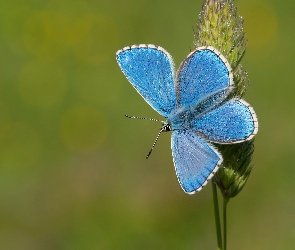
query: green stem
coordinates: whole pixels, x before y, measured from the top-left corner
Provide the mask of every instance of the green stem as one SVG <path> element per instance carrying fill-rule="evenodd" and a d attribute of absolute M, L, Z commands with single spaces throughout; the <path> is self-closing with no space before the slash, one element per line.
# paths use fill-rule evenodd
<path fill-rule="evenodd" d="M 229 199 L 225 197 L 223 197 L 223 243 L 224 245 L 223 250 L 226 250 L 227 246 L 227 206 Z"/>
<path fill-rule="evenodd" d="M 216 232 L 217 238 L 218 250 L 222 250 L 222 239 L 221 228 L 219 212 L 218 200 L 217 191 L 216 185 L 214 181 L 213 180 L 211 181 L 212 185 L 213 198 L 214 204 L 214 212 L 215 216 Z"/>

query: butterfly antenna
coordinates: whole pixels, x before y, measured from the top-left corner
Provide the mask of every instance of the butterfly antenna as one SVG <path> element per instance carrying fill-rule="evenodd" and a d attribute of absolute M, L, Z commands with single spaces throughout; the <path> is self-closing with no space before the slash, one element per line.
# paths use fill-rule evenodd
<path fill-rule="evenodd" d="M 152 152 L 160 136 L 160 135 L 165 129 L 163 126 L 160 130 L 160 131 L 157 136 L 155 141 L 152 146 L 152 147 L 148 153 L 146 157 L 146 159 L 148 159 Z"/>
<path fill-rule="evenodd" d="M 135 116 L 133 116 L 125 115 L 125 117 L 133 119 L 135 119 L 148 120 L 152 121 L 164 123 L 164 121 L 161 121 L 156 119 L 150 118 L 146 118 Z"/>

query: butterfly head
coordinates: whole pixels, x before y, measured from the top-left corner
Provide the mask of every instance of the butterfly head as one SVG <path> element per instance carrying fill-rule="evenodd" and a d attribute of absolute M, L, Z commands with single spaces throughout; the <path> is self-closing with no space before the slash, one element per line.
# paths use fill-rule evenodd
<path fill-rule="evenodd" d="M 191 128 L 192 114 L 190 108 L 184 109 L 185 108 L 181 108 L 176 110 L 170 114 L 166 123 L 169 124 L 170 124 L 170 130 L 178 130 L 187 129 Z M 165 125 L 166 124 L 162 125 L 165 126 Z"/>
<path fill-rule="evenodd" d="M 167 132 L 172 131 L 172 129 L 171 124 L 169 120 L 168 120 L 164 122 L 160 130 L 160 132 Z"/>

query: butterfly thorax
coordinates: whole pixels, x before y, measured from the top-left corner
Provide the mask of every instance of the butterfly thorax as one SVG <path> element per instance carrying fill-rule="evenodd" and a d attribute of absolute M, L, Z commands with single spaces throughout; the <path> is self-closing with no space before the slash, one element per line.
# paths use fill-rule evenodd
<path fill-rule="evenodd" d="M 204 96 L 204 97 L 192 104 L 184 107 L 180 107 L 171 112 L 168 118 L 167 122 L 171 124 L 172 130 L 192 129 L 197 119 L 216 108 L 225 102 L 226 98 L 232 89 L 233 88 L 226 88 L 228 89 L 223 89 L 210 94 Z"/>
<path fill-rule="evenodd" d="M 167 120 L 166 122 L 171 125 L 171 130 L 178 130 L 189 129 L 193 127 L 192 120 L 193 122 L 193 116 L 195 116 L 195 115 L 191 108 L 185 108 L 187 109 L 179 108 L 181 109 L 177 109 L 169 115 Z"/>

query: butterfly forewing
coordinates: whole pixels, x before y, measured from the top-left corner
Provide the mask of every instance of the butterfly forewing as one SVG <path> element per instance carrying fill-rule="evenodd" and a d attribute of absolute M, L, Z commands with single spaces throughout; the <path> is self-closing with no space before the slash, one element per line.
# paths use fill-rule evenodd
<path fill-rule="evenodd" d="M 152 45 L 141 45 L 137 46 L 127 47 L 117 52 L 117 61 L 121 69 L 129 81 L 146 101 L 158 112 L 165 117 L 176 107 L 176 96 L 174 82 L 173 71 L 174 71 L 172 58 L 163 48 Z"/>
<path fill-rule="evenodd" d="M 176 82 L 177 104 L 185 107 L 195 105 L 203 99 L 204 97 L 209 96 L 217 91 L 228 88 L 233 85 L 232 75 L 230 66 L 226 60 L 217 50 L 212 47 L 201 47 L 192 52 L 188 56 L 183 62 L 178 70 L 176 78 Z"/>

